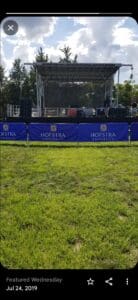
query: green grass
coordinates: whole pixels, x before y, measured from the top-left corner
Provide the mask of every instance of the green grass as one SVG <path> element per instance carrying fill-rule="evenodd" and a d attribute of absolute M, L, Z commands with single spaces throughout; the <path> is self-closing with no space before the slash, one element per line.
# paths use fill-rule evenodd
<path fill-rule="evenodd" d="M 76 143 L 29 143 L 29 147 L 25 142 L 1 142 L 1 259 L 1 263 L 8 268 L 57 269 L 83 269 L 130 268 L 134 266 L 138 259 L 138 143 L 134 142 L 129 145 L 128 142 L 120 143 L 80 143 L 78 147 Z"/>

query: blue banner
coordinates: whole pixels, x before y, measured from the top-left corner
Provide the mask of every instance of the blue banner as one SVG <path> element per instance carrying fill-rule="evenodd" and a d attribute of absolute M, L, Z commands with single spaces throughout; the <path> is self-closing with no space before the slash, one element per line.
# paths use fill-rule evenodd
<path fill-rule="evenodd" d="M 88 142 L 90 141 L 94 142 L 103 141 L 127 141 L 128 139 L 128 123 L 117 123 L 113 122 L 115 123 L 83 123 L 79 124 L 78 140 L 83 142 L 84 141 Z"/>
<path fill-rule="evenodd" d="M 138 139 L 138 122 L 134 123 L 132 123 L 131 126 L 131 140 L 133 141 L 137 141 Z"/>
<path fill-rule="evenodd" d="M 33 123 L 29 125 L 29 139 L 32 141 L 69 141 L 69 142 L 73 141 L 77 141 L 78 137 L 78 126 L 77 124 L 67 123 L 62 124 L 42 123 Z"/>
<path fill-rule="evenodd" d="M 26 125 L 23 123 L 15 123 L 1 122 L 0 125 L 0 140 L 26 140 L 27 138 Z"/>
<path fill-rule="evenodd" d="M 34 123 L 26 125 L 25 123 L 14 123 L 2 122 L 0 125 L 0 140 L 25 140 L 36 141 L 49 141 L 82 142 L 87 142 L 110 141 L 128 141 L 128 123 L 86 123 L 74 124 L 76 123 Z M 138 123 L 132 123 L 131 130 L 131 140 L 138 140 Z"/>

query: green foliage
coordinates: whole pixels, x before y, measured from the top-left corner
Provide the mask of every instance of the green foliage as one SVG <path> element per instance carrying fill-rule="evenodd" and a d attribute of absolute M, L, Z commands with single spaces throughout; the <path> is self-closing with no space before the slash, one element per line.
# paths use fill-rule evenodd
<path fill-rule="evenodd" d="M 22 88 L 23 84 L 25 84 L 27 77 L 27 73 L 25 68 L 20 59 L 16 59 L 13 64 L 8 80 L 7 78 L 3 84 L 3 90 L 2 101 L 4 104 L 7 103 L 19 105 L 21 96 L 22 96 Z"/>
<path fill-rule="evenodd" d="M 10 73 L 10 78 L 16 85 L 20 87 L 20 86 L 22 82 L 26 77 L 26 70 L 23 64 L 21 64 L 21 60 L 19 59 L 15 59 L 14 64 L 13 62 L 13 66 Z"/>
<path fill-rule="evenodd" d="M 6 103 L 18 105 L 20 104 L 20 98 L 23 97 L 31 98 L 34 104 L 36 105 L 36 70 L 35 65 L 32 66 L 29 72 L 28 73 L 25 67 L 22 63 L 20 59 L 18 58 L 13 62 L 13 66 L 10 72 L 9 78 L 5 78 L 4 72 L 4 68 L 0 65 L 0 71 L 1 97 L 1 105 L 3 108 L 1 111 L 1 115 L 3 114 L 3 110 L 7 111 L 6 110 Z M 42 48 L 40 47 L 36 56 L 35 61 L 39 62 L 42 61 L 48 62 L 48 56 L 47 54 L 45 55 Z"/>
<path fill-rule="evenodd" d="M 129 147 L 128 142 L 102 143 L 79 143 L 79 147 L 74 143 L 39 143 L 37 142 L 31 143 L 27 146 L 24 142 L 3 142 L 1 144 L 1 246 L 1 262 L 4 266 L 9 268 L 56 269 L 107 269 L 121 268 L 126 269 L 131 268 L 137 263 L 138 248 L 137 213 L 138 205 L 137 201 L 138 197 L 138 169 L 137 165 L 138 149 L 138 142 L 133 142 Z"/>
<path fill-rule="evenodd" d="M 119 104 L 120 103 L 124 105 L 125 106 L 130 106 L 133 102 L 137 102 L 138 104 L 138 85 L 135 84 L 130 81 L 124 81 L 124 83 L 122 84 L 116 84 L 115 88 L 115 92 L 114 96 L 118 95 L 117 94 L 117 89 L 118 91 Z"/>
<path fill-rule="evenodd" d="M 134 84 L 132 90 L 133 103 L 134 102 L 136 102 L 138 105 L 138 84 Z"/>
<path fill-rule="evenodd" d="M 48 55 L 44 53 L 42 48 L 41 46 L 38 50 L 38 52 L 35 58 L 35 61 L 38 62 L 48 62 L 49 61 L 48 56 Z"/>
<path fill-rule="evenodd" d="M 63 52 L 64 56 L 62 59 L 60 56 L 59 63 L 77 63 L 77 55 L 75 55 L 73 61 L 71 58 L 72 53 L 71 52 L 71 48 L 70 47 L 65 45 L 64 47 L 65 48 L 59 49 Z"/>
<path fill-rule="evenodd" d="M 0 64 L 0 87 L 2 85 L 4 81 L 4 76 L 5 78 L 4 73 L 4 69 Z"/>
<path fill-rule="evenodd" d="M 6 89 L 5 91 L 6 80 L 4 72 L 5 72 L 4 68 L 0 65 L 0 113 L 1 117 L 3 115 L 5 115 L 6 111 L 6 101 L 7 101 L 5 93 Z"/>
<path fill-rule="evenodd" d="M 6 99 L 7 101 L 5 102 L 12 104 L 19 105 L 20 99 L 20 85 L 17 84 L 13 81 L 7 81 L 7 82 L 5 86 Z"/>

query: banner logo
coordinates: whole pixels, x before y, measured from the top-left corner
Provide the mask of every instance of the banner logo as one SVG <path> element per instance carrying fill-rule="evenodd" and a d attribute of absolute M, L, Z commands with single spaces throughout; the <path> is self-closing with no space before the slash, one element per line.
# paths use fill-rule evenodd
<path fill-rule="evenodd" d="M 100 131 L 104 132 L 107 131 L 107 125 L 105 124 L 101 124 L 100 127 Z"/>
<path fill-rule="evenodd" d="M 50 131 L 55 132 L 57 131 L 57 126 L 55 125 L 51 125 L 50 127 Z"/>
<path fill-rule="evenodd" d="M 3 131 L 8 131 L 9 129 L 9 125 L 7 124 L 3 124 Z"/>

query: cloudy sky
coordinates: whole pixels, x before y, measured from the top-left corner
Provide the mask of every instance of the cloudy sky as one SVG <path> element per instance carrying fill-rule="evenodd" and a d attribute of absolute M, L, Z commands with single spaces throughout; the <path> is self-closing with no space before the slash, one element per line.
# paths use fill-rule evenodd
<path fill-rule="evenodd" d="M 67 45 L 71 47 L 73 57 L 76 53 L 78 56 L 78 62 L 103 63 L 112 63 L 133 64 L 134 70 L 134 79 L 137 84 L 138 82 L 138 25 L 134 19 L 130 17 L 93 17 L 95 16 L 87 17 L 76 17 L 63 16 L 55 17 L 51 16 L 39 17 L 35 17 L 9 17 L 3 20 L 1 27 L 1 34 L 2 40 L 1 44 L 2 63 L 8 75 L 8 70 L 12 67 L 13 61 L 17 58 L 21 58 L 22 62 L 33 62 L 39 47 L 42 47 L 45 52 L 53 62 L 57 62 L 62 55 L 60 49 Z M 15 20 L 18 24 L 18 32 L 14 35 L 7 35 L 3 29 L 3 24 L 8 20 Z M 124 80 L 128 80 L 130 76 L 130 68 L 128 67 L 121 68 L 120 83 Z"/>

